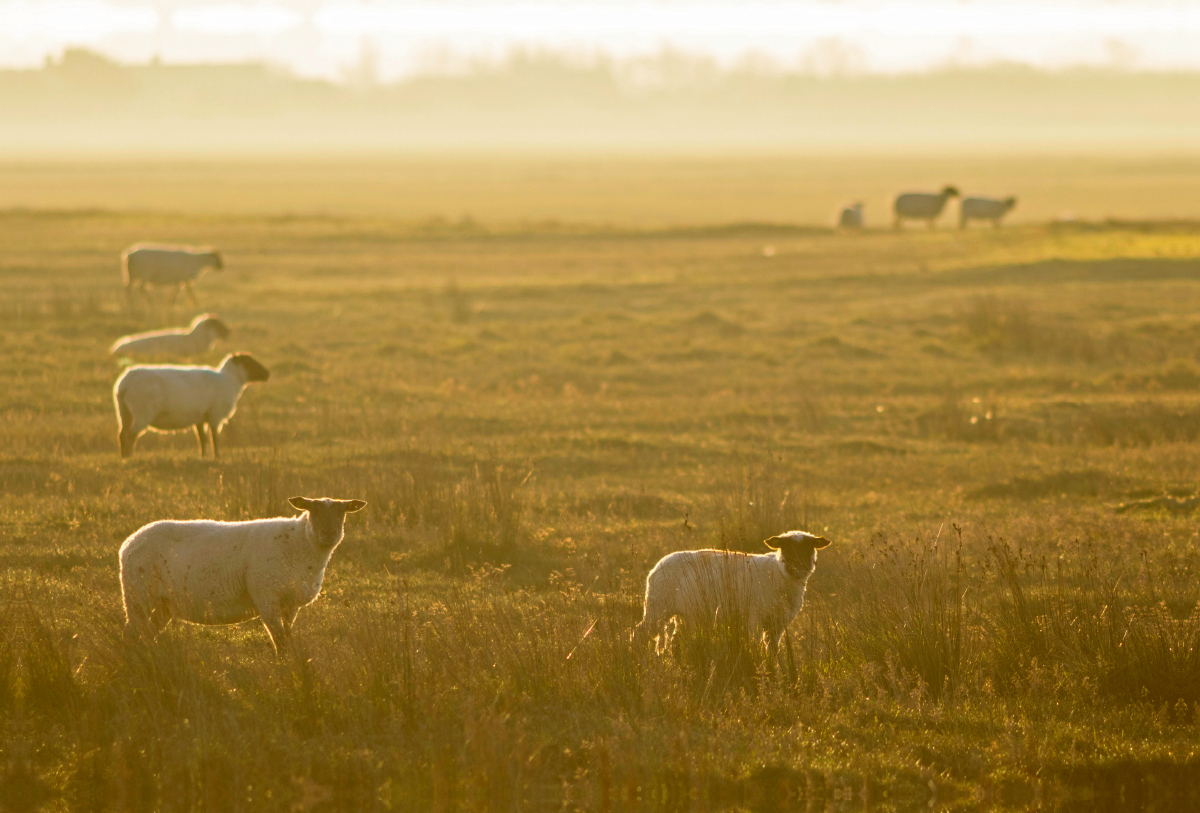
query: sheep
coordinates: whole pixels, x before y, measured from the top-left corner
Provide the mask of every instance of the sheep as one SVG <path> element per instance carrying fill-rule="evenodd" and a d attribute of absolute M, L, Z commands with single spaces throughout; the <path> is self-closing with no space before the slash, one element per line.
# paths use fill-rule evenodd
<path fill-rule="evenodd" d="M 290 649 L 291 630 L 299 609 L 313 602 L 320 593 L 324 573 L 333 552 L 343 538 L 345 515 L 365 508 L 365 501 L 292 497 L 288 502 L 303 513 L 297 516 L 236 522 L 162 520 L 143 526 L 124 541 L 119 552 L 121 588 L 127 627 L 133 633 L 156 635 L 174 618 L 197 624 L 232 624 L 260 617 L 279 655 Z"/>
<path fill-rule="evenodd" d="M 893 205 L 895 217 L 894 227 L 899 229 L 904 219 L 911 219 L 926 220 L 930 229 L 934 228 L 936 219 L 941 215 L 946 203 L 950 198 L 959 196 L 958 190 L 952 186 L 945 186 L 940 194 L 922 193 L 907 193 L 897 196 Z"/>
<path fill-rule="evenodd" d="M 241 393 L 249 383 L 267 381 L 270 372 L 247 353 L 227 355 L 219 367 L 168 365 L 135 365 L 126 369 L 116 382 L 113 390 L 119 425 L 119 445 L 122 459 L 130 456 L 139 436 L 148 429 L 163 431 L 185 430 L 194 427 L 202 458 L 206 446 L 205 426 L 211 436 L 214 459 L 219 457 L 218 444 L 219 433 L 234 412 Z"/>
<path fill-rule="evenodd" d="M 217 340 L 229 338 L 231 331 L 215 314 L 202 314 L 194 319 L 187 328 L 176 328 L 130 335 L 120 338 L 110 349 L 110 353 L 115 354 L 175 355 L 185 357 L 200 355 L 210 350 Z"/>
<path fill-rule="evenodd" d="M 147 296 L 146 285 L 176 286 L 170 302 L 173 307 L 180 288 L 184 288 L 193 307 L 196 303 L 192 282 L 205 270 L 210 267 L 218 271 L 223 269 L 223 262 L 220 254 L 211 247 L 201 247 L 149 244 L 137 244 L 122 252 L 122 269 L 127 297 L 132 307 L 132 290 L 135 283 L 140 283 L 140 290 Z"/>
<path fill-rule="evenodd" d="M 864 225 L 863 212 L 863 204 L 859 202 L 841 209 L 838 225 L 841 228 L 855 230 L 861 229 Z"/>
<path fill-rule="evenodd" d="M 979 197 L 969 197 L 963 199 L 960 204 L 960 229 L 966 229 L 971 219 L 984 220 L 991 220 L 993 227 L 998 227 L 1001 220 L 1007 212 L 1014 208 L 1017 201 L 1015 197 L 1010 197 L 1002 200 Z"/>
<path fill-rule="evenodd" d="M 662 558 L 647 575 L 643 617 L 630 638 L 636 643 L 658 636 L 657 652 L 661 653 L 666 647 L 665 623 L 673 617 L 678 617 L 685 627 L 698 628 L 712 624 L 719 615 L 745 624 L 752 641 L 761 642 L 765 636 L 768 654 L 775 653 L 785 630 L 801 609 L 808 579 L 815 570 L 816 551 L 830 545 L 830 540 L 801 531 L 792 531 L 769 538 L 765 543 L 773 552 L 764 554 L 750 554 L 719 550 L 677 551 Z"/>

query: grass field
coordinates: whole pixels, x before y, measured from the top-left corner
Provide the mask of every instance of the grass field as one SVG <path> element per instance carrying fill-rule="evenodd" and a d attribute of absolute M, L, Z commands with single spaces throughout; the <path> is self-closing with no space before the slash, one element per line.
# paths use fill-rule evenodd
<path fill-rule="evenodd" d="M 809 225 L 722 226 L 733 221 L 799 222 L 679 194 L 684 217 L 594 215 L 501 205 L 497 186 L 472 220 L 348 212 L 286 215 L 267 185 L 225 188 L 230 210 L 125 199 L 129 213 L 89 208 L 62 183 L 61 208 L 0 213 L 0 491 L 0 806 L 7 810 L 738 809 L 914 810 L 1184 808 L 1200 801 L 1200 532 L 1182 502 L 1118 512 L 1118 504 L 1194 493 L 1200 425 L 1200 226 L 1162 221 L 1153 194 L 1128 199 L 1121 223 L 1017 223 L 1013 228 L 837 234 Z M 159 518 L 248 518 L 288 514 L 292 494 L 367 499 L 330 564 L 321 598 L 297 619 L 300 659 L 278 661 L 259 622 L 226 628 L 173 625 L 149 648 L 124 639 L 116 552 L 124 537 Z M 199 459 L 191 435 L 145 435 L 131 461 L 119 461 L 110 388 L 121 367 L 106 348 L 120 334 L 192 318 L 190 307 L 126 309 L 116 259 L 124 246 L 142 239 L 217 244 L 227 267 L 197 284 L 202 309 L 218 312 L 235 334 L 211 355 L 250 350 L 273 374 L 245 392 L 217 462 Z M 742 640 L 688 639 L 663 659 L 628 645 L 646 571 L 665 552 L 711 545 L 760 552 L 762 538 L 797 526 L 831 537 L 778 663 Z"/>

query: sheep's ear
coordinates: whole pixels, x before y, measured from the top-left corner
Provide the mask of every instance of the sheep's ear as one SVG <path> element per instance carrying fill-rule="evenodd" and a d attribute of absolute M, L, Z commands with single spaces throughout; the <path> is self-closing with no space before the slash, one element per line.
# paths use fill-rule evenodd
<path fill-rule="evenodd" d="M 828 547 L 832 542 L 824 537 L 816 536 L 811 539 L 812 547 L 817 550 Z"/>
<path fill-rule="evenodd" d="M 288 502 L 295 508 L 302 511 L 308 510 L 311 504 L 311 501 L 305 498 L 297 496 L 289 499 Z"/>
<path fill-rule="evenodd" d="M 764 544 L 772 550 L 779 550 L 779 546 L 771 543 L 775 540 L 779 540 L 784 537 L 777 535 L 764 540 Z"/>
<path fill-rule="evenodd" d="M 345 512 L 348 513 L 356 512 L 362 510 L 367 504 L 364 500 L 352 500 L 344 501 L 345 507 Z"/>

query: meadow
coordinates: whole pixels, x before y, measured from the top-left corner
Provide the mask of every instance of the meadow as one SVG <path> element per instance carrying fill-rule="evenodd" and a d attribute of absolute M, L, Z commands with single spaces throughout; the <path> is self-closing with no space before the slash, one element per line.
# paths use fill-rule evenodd
<path fill-rule="evenodd" d="M 1180 809 L 1200 802 L 1200 532 L 1191 513 L 1200 429 L 1200 225 L 1166 217 L 1144 161 L 1064 168 L 1050 208 L 1086 211 L 1098 167 L 1130 180 L 1118 219 L 1034 220 L 993 228 L 834 233 L 817 217 L 770 216 L 757 191 L 780 188 L 771 174 L 718 169 L 680 192 L 674 220 L 662 173 L 606 193 L 598 166 L 556 217 L 553 190 L 506 202 L 501 182 L 469 210 L 461 172 L 422 203 L 421 186 L 397 182 L 393 210 L 378 178 L 361 180 L 369 210 L 327 207 L 292 167 L 286 183 L 267 171 L 140 202 L 115 185 L 113 169 L 50 167 L 9 168 L 43 198 L 0 213 L 0 806 L 3 810 L 651 810 Z M 366 499 L 329 566 L 321 598 L 297 618 L 298 658 L 277 659 L 259 621 L 228 627 L 171 626 L 150 647 L 124 637 L 116 549 L 140 525 L 163 518 L 283 516 L 295 494 Z M 251 351 L 273 375 L 245 392 L 216 461 L 199 458 L 192 435 L 145 435 L 131 461 L 119 460 L 110 388 L 121 367 L 106 349 L 121 334 L 189 320 L 196 308 L 124 302 L 117 260 L 122 247 L 146 239 L 219 245 L 227 268 L 199 280 L 200 310 L 218 312 L 235 332 L 205 360 Z M 647 569 L 668 551 L 709 546 L 760 552 L 765 537 L 797 527 L 830 537 L 778 662 L 737 637 L 686 638 L 663 658 L 629 645 Z M 795 194 L 804 211 L 833 213 L 829 182 Z M 979 161 L 979 177 L 1046 183 L 1043 163 L 1019 177 Z M 1171 200 L 1196 200 L 1194 175 L 1180 170 Z M 758 178 L 725 198 L 718 194 L 728 176 Z M 918 165 L 940 185 L 953 166 L 926 162 Z M 101 207 L 107 183 L 126 206 Z"/>

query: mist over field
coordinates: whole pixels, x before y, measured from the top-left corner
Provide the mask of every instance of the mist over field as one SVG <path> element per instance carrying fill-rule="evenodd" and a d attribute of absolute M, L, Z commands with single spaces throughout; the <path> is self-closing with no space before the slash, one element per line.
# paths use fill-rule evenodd
<path fill-rule="evenodd" d="M 1015 64 L 986 67 L 948 67 L 898 74 L 861 73 L 840 65 L 836 48 L 824 69 L 790 70 L 752 64 L 724 68 L 709 57 L 669 53 L 624 61 L 606 58 L 584 62 L 537 52 L 468 65 L 460 71 L 416 74 L 389 82 L 379 81 L 369 64 L 342 83 L 304 78 L 264 64 L 122 64 L 84 49 L 69 49 L 40 68 L 0 71 L 0 146 L 9 155 L 113 155 L 378 153 L 397 152 L 596 151 L 747 154 L 761 151 L 975 152 L 1192 150 L 1200 124 L 1200 74 L 1178 71 L 1136 72 L 1113 68 L 1079 68 L 1049 71 Z"/>

